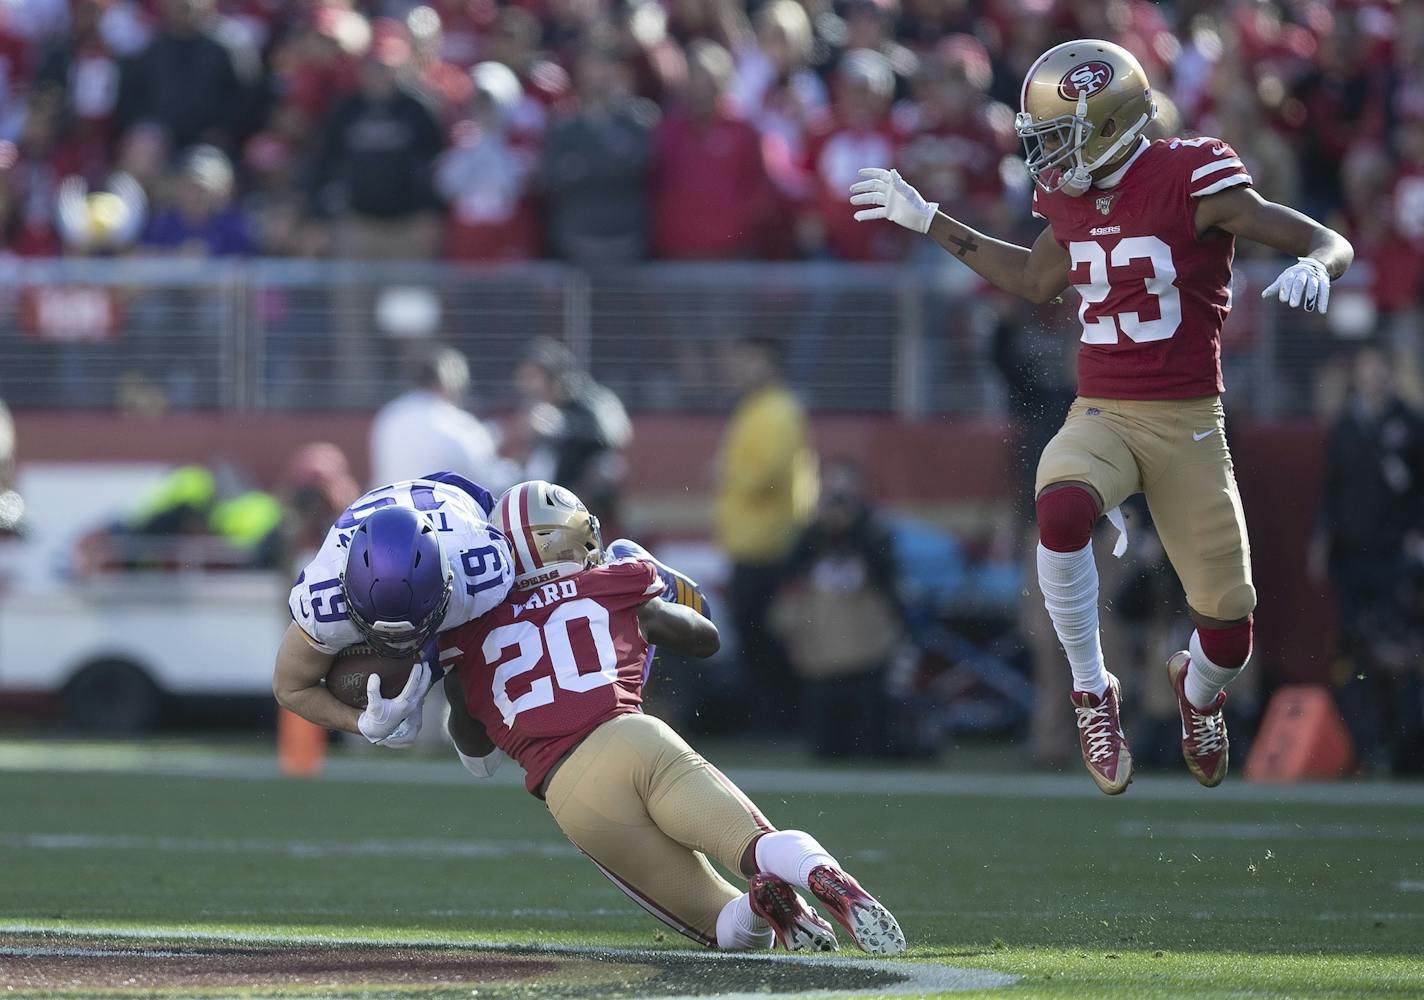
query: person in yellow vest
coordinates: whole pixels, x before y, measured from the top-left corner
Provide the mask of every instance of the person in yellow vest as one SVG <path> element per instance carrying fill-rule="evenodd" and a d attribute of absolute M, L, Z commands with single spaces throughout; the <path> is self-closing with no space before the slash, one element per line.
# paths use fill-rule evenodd
<path fill-rule="evenodd" d="M 769 608 L 780 585 L 782 563 L 814 513 L 818 490 L 817 457 L 809 439 L 806 412 L 782 380 L 779 344 L 769 338 L 745 337 L 734 343 L 728 359 L 730 380 L 738 395 L 718 457 L 716 509 L 717 541 L 732 564 L 728 598 L 740 645 L 740 660 L 753 697 L 750 701 L 754 721 L 762 725 L 795 719 L 799 684 L 768 622 Z"/>

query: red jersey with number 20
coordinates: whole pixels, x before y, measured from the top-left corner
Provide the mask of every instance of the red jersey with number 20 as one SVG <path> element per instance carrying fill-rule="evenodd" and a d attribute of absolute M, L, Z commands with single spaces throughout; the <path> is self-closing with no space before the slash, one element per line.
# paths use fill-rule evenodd
<path fill-rule="evenodd" d="M 526 769 L 526 787 L 535 795 L 547 774 L 562 757 L 601 724 L 620 715 L 640 712 L 648 644 L 639 629 L 638 608 L 662 591 L 664 585 L 651 563 L 630 559 L 607 564 L 525 591 L 513 591 L 505 602 L 473 622 L 440 635 L 441 661 L 458 669 L 470 716 L 483 724 L 493 743 Z"/>
<path fill-rule="evenodd" d="M 1197 236 L 1194 217 L 1197 198 L 1253 182 L 1235 150 L 1217 138 L 1159 140 L 1142 145 L 1126 165 L 1079 197 L 1034 189 L 1033 213 L 1050 224 L 1055 239 L 1072 257 L 1070 281 L 1081 296 L 1082 345 L 1078 360 L 1078 392 L 1083 396 L 1138 400 L 1195 398 L 1221 393 L 1220 333 L 1230 306 L 1234 236 L 1216 230 Z"/>

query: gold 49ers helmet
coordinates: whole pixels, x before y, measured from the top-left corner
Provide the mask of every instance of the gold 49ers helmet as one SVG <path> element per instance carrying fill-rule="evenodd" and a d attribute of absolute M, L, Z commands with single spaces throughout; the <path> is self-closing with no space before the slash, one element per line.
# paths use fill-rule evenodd
<path fill-rule="evenodd" d="M 591 515 L 579 498 L 566 488 L 539 479 L 514 485 L 498 501 L 495 511 L 495 524 L 509 539 L 514 557 L 515 589 L 529 589 L 552 580 L 572 575 L 604 560 L 598 519 Z"/>
<path fill-rule="evenodd" d="M 1137 58 L 1119 45 L 1100 39 L 1081 39 L 1054 46 L 1036 60 L 1025 77 L 1021 92 L 1021 111 L 1016 115 L 1015 128 L 1025 145 L 1028 168 L 1036 183 L 1047 192 L 1058 191 L 1079 196 L 1091 186 L 1092 174 L 1130 148 L 1157 111 L 1146 75 Z"/>

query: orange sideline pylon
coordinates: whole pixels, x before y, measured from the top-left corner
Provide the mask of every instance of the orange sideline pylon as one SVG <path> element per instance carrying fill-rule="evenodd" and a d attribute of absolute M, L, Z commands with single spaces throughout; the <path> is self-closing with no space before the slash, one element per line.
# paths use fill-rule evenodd
<path fill-rule="evenodd" d="M 1276 690 L 1269 704 L 1246 765 L 1245 776 L 1251 782 L 1282 782 L 1339 778 L 1348 772 L 1354 757 L 1352 740 L 1337 710 L 1330 692 L 1324 685 L 1289 685 Z"/>
<path fill-rule="evenodd" d="M 327 748 L 327 734 L 325 729 L 314 724 L 286 709 L 278 707 L 278 742 L 279 764 L 284 775 L 298 777 L 313 777 L 321 774 L 325 764 Z"/>

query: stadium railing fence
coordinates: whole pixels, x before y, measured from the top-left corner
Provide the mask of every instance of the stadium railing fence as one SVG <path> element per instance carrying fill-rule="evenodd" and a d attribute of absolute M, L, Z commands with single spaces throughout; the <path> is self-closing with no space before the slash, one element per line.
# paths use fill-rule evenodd
<path fill-rule="evenodd" d="M 130 258 L 103 260 L 11 260 L 0 263 L 0 398 L 18 407 L 245 411 L 370 409 L 391 398 L 402 386 L 401 362 L 433 336 L 462 349 L 470 359 L 475 405 L 499 408 L 512 400 L 511 371 L 535 336 L 559 338 L 635 411 L 708 410 L 726 405 L 723 348 L 738 335 L 764 335 L 782 342 L 789 379 L 811 407 L 825 411 L 884 413 L 907 417 L 1002 412 L 1003 392 L 989 346 L 1005 304 L 959 269 L 807 263 L 667 263 L 594 271 L 552 263 L 467 267 L 436 263 L 394 264 L 290 260 L 229 261 Z M 1332 300 L 1332 322 L 1261 305 L 1258 292 L 1279 270 L 1273 262 L 1248 261 L 1237 268 L 1234 311 L 1224 336 L 1223 357 L 1234 410 L 1270 419 L 1310 412 L 1318 370 L 1350 337 L 1369 333 L 1359 305 L 1368 300 L 1363 275 L 1339 286 Z M 1076 326 L 1072 305 L 1015 311 L 1010 321 L 1024 333 L 1021 345 L 1050 377 L 1063 370 Z"/>

